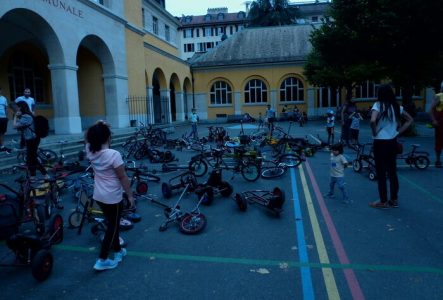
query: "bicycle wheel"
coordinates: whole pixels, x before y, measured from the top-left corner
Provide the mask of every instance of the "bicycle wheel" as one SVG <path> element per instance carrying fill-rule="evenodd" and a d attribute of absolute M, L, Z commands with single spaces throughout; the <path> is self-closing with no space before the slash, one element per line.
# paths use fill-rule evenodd
<path fill-rule="evenodd" d="M 68 218 L 68 222 L 71 228 L 79 228 L 82 222 L 83 217 L 83 213 L 77 210 L 71 213 Z"/>
<path fill-rule="evenodd" d="M 362 162 L 360 160 L 356 159 L 352 162 L 353 171 L 354 170 L 356 172 L 360 172 L 362 169 Z"/>
<path fill-rule="evenodd" d="M 420 155 L 416 157 L 414 161 L 414 164 L 417 169 L 425 169 L 429 166 L 430 162 L 429 158 L 425 156 L 421 155 Z"/>
<path fill-rule="evenodd" d="M 276 178 L 281 176 L 285 173 L 285 169 L 283 167 L 279 166 L 275 166 L 273 167 L 269 167 L 267 168 L 262 170 L 261 174 L 262 178 L 267 179 Z"/>
<path fill-rule="evenodd" d="M 140 147 L 136 152 L 135 150 L 134 157 L 136 160 L 140 160 L 147 156 L 147 152 L 145 147 L 144 146 Z"/>
<path fill-rule="evenodd" d="M 280 163 L 284 163 L 286 166 L 290 168 L 297 167 L 302 163 L 302 160 L 300 156 L 296 154 L 282 154 L 284 155 L 280 156 L 279 161 Z"/>
<path fill-rule="evenodd" d="M 63 229 L 63 219 L 61 215 L 60 214 L 56 214 L 51 217 L 51 218 L 48 225 L 48 233 L 50 240 L 51 244 L 58 244 L 62 242 L 64 234 Z"/>
<path fill-rule="evenodd" d="M 42 282 L 48 278 L 52 271 L 53 265 L 53 257 L 51 253 L 47 250 L 46 249 L 42 249 L 38 251 L 37 252 L 31 262 L 31 269 L 33 277 L 38 281 Z"/>
<path fill-rule="evenodd" d="M 201 213 L 187 213 L 181 220 L 179 226 L 180 232 L 184 233 L 185 234 L 196 234 L 200 232 L 206 227 L 207 221 L 205 216 Z"/>
<path fill-rule="evenodd" d="M 257 180 L 260 176 L 260 170 L 258 165 L 254 163 L 250 162 L 249 161 L 246 165 L 242 165 L 241 169 L 241 173 L 244 179 L 248 181 L 253 182 Z"/>
<path fill-rule="evenodd" d="M 189 169 L 193 172 L 196 177 L 200 177 L 206 174 L 208 169 L 208 167 L 207 163 L 203 160 L 199 159 L 201 160 L 192 160 L 189 164 Z"/>
<path fill-rule="evenodd" d="M 53 150 L 47 149 L 43 149 L 39 148 L 38 153 L 38 159 L 39 159 L 41 164 L 46 165 L 51 165 L 58 161 L 58 155 Z"/>

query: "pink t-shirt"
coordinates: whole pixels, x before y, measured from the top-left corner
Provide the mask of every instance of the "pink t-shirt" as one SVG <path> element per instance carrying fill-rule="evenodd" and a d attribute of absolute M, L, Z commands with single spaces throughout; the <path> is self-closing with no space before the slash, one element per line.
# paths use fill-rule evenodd
<path fill-rule="evenodd" d="M 93 198 L 97 201 L 108 204 L 112 204 L 119 203 L 122 199 L 122 194 L 123 190 L 120 181 L 117 176 L 115 169 L 124 163 L 120 153 L 115 150 L 103 147 L 100 151 L 93 153 L 89 151 L 89 144 L 86 144 L 86 151 L 87 157 L 90 161 L 94 171 L 94 189 Z"/>

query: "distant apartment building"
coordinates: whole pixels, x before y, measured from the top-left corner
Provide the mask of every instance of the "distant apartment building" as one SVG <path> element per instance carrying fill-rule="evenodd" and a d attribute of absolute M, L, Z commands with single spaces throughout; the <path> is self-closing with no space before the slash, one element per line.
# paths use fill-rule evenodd
<path fill-rule="evenodd" d="M 179 33 L 181 37 L 181 57 L 184 61 L 190 58 L 196 53 L 204 53 L 218 45 L 223 40 L 241 30 L 246 26 L 247 20 L 247 13 L 242 11 L 234 13 L 229 13 L 227 8 L 209 8 L 206 15 L 192 16 L 183 16 L 179 18 L 180 22 Z"/>
<path fill-rule="evenodd" d="M 217 46 L 220 42 L 238 32 L 247 26 L 248 20 L 247 14 L 250 7 L 251 1 L 245 1 L 245 12 L 241 11 L 233 13 L 229 13 L 227 7 L 219 8 L 208 8 L 206 15 L 201 15 L 193 16 L 191 15 L 179 17 L 180 25 L 178 29 L 178 33 L 181 38 L 180 52 L 182 60 L 187 60 L 196 54 L 204 53 Z M 291 4 L 291 6 L 298 8 L 300 16 L 295 23 L 301 24 L 320 23 L 324 21 L 326 17 L 325 15 L 330 3 L 329 1 L 316 1 L 314 2 L 307 2 Z"/>

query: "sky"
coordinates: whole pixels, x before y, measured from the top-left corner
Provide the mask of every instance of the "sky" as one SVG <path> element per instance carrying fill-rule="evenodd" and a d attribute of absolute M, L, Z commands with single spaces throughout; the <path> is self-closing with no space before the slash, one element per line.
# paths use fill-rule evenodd
<path fill-rule="evenodd" d="M 170 13 L 175 16 L 190 15 L 205 15 L 208 8 L 212 8 L 227 7 L 229 13 L 237 12 L 246 10 L 245 5 L 245 0 L 188 0 L 165 0 L 166 4 L 166 10 Z"/>

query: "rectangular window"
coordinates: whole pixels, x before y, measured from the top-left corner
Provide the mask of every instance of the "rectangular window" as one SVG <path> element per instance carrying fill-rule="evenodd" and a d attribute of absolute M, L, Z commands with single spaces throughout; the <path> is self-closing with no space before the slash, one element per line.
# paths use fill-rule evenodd
<path fill-rule="evenodd" d="M 194 52 L 194 44 L 192 43 L 188 43 L 190 44 L 184 44 L 184 52 Z"/>
<path fill-rule="evenodd" d="M 233 33 L 233 26 L 230 26 L 230 35 L 234 34 Z"/>
<path fill-rule="evenodd" d="M 214 47 L 214 42 L 207 42 L 206 45 L 206 49 L 210 49 Z"/>
<path fill-rule="evenodd" d="M 198 43 L 197 46 L 197 51 L 200 52 L 206 52 L 206 43 Z"/>
<path fill-rule="evenodd" d="M 165 40 L 169 42 L 170 40 L 170 27 L 167 25 L 165 25 Z"/>
<path fill-rule="evenodd" d="M 158 35 L 158 18 L 154 17 L 152 19 L 152 25 L 153 23 L 152 29 L 153 27 L 153 33 L 157 35 Z"/>
<path fill-rule="evenodd" d="M 187 28 L 189 29 L 184 29 L 183 33 L 183 37 L 186 38 L 192 38 L 193 36 L 193 29 L 191 28 Z"/>
<path fill-rule="evenodd" d="M 224 27 L 219 27 L 218 30 L 218 35 L 220 35 L 220 36 L 224 34 Z"/>
<path fill-rule="evenodd" d="M 318 16 L 314 16 L 311 18 L 312 22 L 318 22 Z"/>
<path fill-rule="evenodd" d="M 212 36 L 212 30 L 211 32 L 212 28 L 208 27 L 207 26 L 204 30 L 204 36 Z"/>
<path fill-rule="evenodd" d="M 200 35 L 200 29 L 198 28 L 196 28 L 196 37 L 199 37 Z"/>
<path fill-rule="evenodd" d="M 143 9 L 142 7 L 142 22 L 143 28 L 146 28 L 146 22 L 145 17 L 146 19 L 145 11 L 144 7 Z"/>

